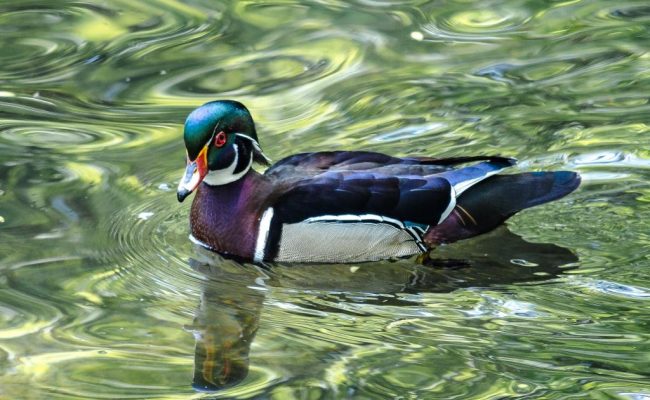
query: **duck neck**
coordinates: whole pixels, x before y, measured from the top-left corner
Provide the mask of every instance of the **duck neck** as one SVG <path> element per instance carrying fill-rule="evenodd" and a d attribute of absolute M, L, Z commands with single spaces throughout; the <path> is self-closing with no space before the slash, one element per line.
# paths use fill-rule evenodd
<path fill-rule="evenodd" d="M 257 221 L 263 207 L 262 201 L 270 189 L 270 185 L 266 177 L 251 168 L 238 179 L 226 184 L 214 185 L 202 183 L 195 194 L 190 215 L 192 235 L 198 240 L 214 250 L 246 257 L 250 256 L 254 250 Z"/>
<path fill-rule="evenodd" d="M 214 198 L 219 198 L 224 201 L 226 200 L 245 199 L 250 196 L 255 192 L 258 185 L 264 185 L 267 180 L 264 176 L 253 169 L 249 168 L 242 173 L 235 175 L 230 175 L 229 178 L 219 178 L 215 177 L 208 181 L 209 174 L 199 186 L 196 198 L 202 197 L 208 195 Z M 217 175 L 219 171 L 215 171 L 211 173 Z M 219 184 L 214 184 L 216 180 Z"/>

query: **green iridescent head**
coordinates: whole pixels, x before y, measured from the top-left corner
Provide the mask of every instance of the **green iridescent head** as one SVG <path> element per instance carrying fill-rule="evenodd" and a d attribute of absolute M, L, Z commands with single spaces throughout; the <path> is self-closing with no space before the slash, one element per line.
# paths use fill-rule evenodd
<path fill-rule="evenodd" d="M 185 175 L 178 187 L 178 198 L 180 202 L 195 189 L 202 181 L 210 185 L 222 185 L 241 179 L 250 168 L 253 161 L 263 164 L 268 165 L 269 161 L 260 148 L 253 119 L 245 106 L 237 101 L 227 100 L 219 100 L 204 104 L 190 113 L 185 122 L 184 131 L 184 140 L 187 153 L 188 162 Z"/>

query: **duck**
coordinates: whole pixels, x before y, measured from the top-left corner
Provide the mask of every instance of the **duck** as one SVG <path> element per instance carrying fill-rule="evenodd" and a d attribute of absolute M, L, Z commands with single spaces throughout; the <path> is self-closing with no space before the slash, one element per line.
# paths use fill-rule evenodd
<path fill-rule="evenodd" d="M 474 237 L 492 231 L 521 210 L 559 199 L 575 190 L 580 185 L 580 175 L 572 171 L 547 171 L 503 173 L 516 164 L 516 159 L 499 156 L 474 156 L 443 158 L 424 156 L 399 157 L 371 151 L 330 151 L 308 152 L 291 155 L 273 164 L 262 150 L 251 113 L 242 103 L 232 100 L 217 100 L 203 104 L 188 115 L 184 125 L 183 138 L 186 151 L 186 166 L 177 190 L 177 200 L 181 202 L 195 192 L 190 211 L 190 240 L 199 246 L 223 255 L 259 263 L 275 262 L 320 263 L 356 263 L 425 255 L 439 246 Z M 258 173 L 254 164 L 267 169 Z"/>

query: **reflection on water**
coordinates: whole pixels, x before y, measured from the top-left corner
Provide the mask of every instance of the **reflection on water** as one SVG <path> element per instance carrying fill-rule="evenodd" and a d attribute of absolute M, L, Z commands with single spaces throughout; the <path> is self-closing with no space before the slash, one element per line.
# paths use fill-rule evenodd
<path fill-rule="evenodd" d="M 261 2 L 189 0 L 101 1 L 4 0 L 0 8 L 0 398 L 376 398 L 605 398 L 638 399 L 650 395 L 649 364 L 650 168 L 650 104 L 649 9 L 646 0 L 434 2 L 420 1 L 305 1 Z M 441 157 L 498 153 L 520 159 L 519 170 L 568 169 L 582 173 L 582 188 L 563 200 L 518 214 L 507 224 L 523 241 L 502 230 L 482 239 L 438 248 L 429 259 L 351 265 L 258 267 L 199 256 L 188 241 L 188 206 L 177 204 L 173 190 L 183 169 L 182 123 L 189 110 L 216 98 L 235 98 L 251 108 L 264 151 L 276 160 L 295 152 L 354 148 L 400 155 L 427 154 Z"/>
<path fill-rule="evenodd" d="M 191 330 L 196 340 L 194 367 L 193 387 L 200 391 L 212 391 L 222 389 L 236 384 L 243 380 L 248 373 L 250 348 L 259 326 L 259 318 L 262 311 L 265 287 L 259 287 L 256 281 L 264 275 L 254 268 L 249 269 L 214 256 L 204 256 L 204 260 L 209 264 L 201 264 L 197 259 L 191 259 L 190 264 L 209 278 L 202 286 L 201 300 Z"/>
<path fill-rule="evenodd" d="M 399 293 L 448 292 L 461 288 L 507 285 L 554 279 L 578 259 L 567 249 L 551 244 L 530 243 L 505 229 L 500 230 L 472 243 L 471 248 L 451 250 L 451 254 L 462 255 L 463 259 L 427 258 L 423 264 L 386 262 L 380 267 L 362 264 L 358 266 L 336 265 L 267 265 L 268 269 L 250 268 L 228 260 L 197 247 L 196 251 L 201 261 L 193 258 L 189 261 L 193 268 L 208 278 L 202 285 L 201 301 L 191 330 L 196 340 L 193 387 L 200 391 L 217 391 L 240 383 L 248 374 L 250 348 L 258 328 L 265 295 L 270 287 L 282 287 L 294 290 L 307 290 L 330 294 L 335 293 L 344 301 L 349 296 L 357 297 L 361 293 L 380 293 L 384 296 L 394 296 Z M 528 307 L 513 303 L 508 306 L 516 315 L 533 316 L 535 312 Z M 395 306 L 414 306 L 417 302 L 401 301 L 396 298 L 389 302 Z M 314 311 L 328 312 L 329 307 L 316 303 L 309 306 Z M 361 297 L 360 303 L 385 304 L 385 299 L 379 303 L 371 297 Z M 496 242 L 507 251 L 494 254 Z M 474 316 L 487 310 L 473 310 Z M 521 258 L 510 259 L 514 255 Z"/>

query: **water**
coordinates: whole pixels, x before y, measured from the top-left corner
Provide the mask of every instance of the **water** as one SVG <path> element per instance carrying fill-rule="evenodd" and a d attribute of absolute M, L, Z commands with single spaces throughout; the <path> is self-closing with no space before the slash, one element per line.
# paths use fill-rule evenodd
<path fill-rule="evenodd" d="M 650 397 L 650 144 L 648 123 L 650 78 L 650 8 L 645 1 L 411 2 L 376 1 L 246 2 L 219 3 L 197 0 L 62 2 L 4 0 L 0 12 L 0 399 L 76 398 L 442 398 L 541 398 L 646 399 Z M 423 154 L 441 156 L 496 154 L 518 157 L 521 170 L 564 168 L 581 172 L 585 182 L 577 192 L 555 203 L 523 212 L 491 236 L 439 249 L 425 266 L 413 259 L 356 265 L 255 267 L 224 260 L 193 248 L 187 238 L 189 205 L 176 203 L 174 189 L 183 169 L 182 122 L 192 108 L 219 97 L 241 100 L 253 111 L 264 151 L 276 160 L 298 151 L 359 148 L 399 155 Z"/>

